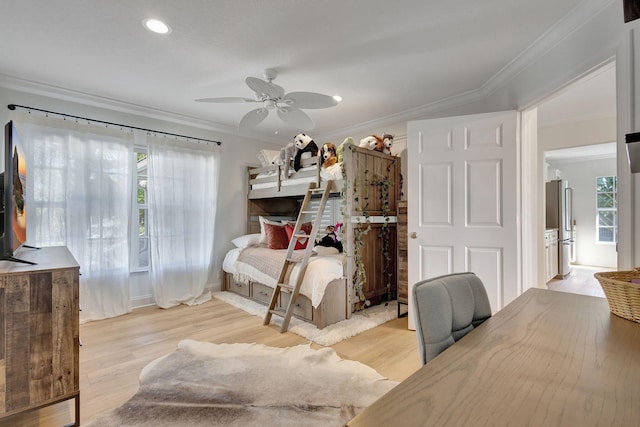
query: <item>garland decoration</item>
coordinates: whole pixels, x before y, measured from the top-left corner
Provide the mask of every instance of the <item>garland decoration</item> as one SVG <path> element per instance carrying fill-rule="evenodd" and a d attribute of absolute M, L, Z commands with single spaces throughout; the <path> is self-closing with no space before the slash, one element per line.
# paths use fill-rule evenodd
<path fill-rule="evenodd" d="M 389 175 L 396 160 L 387 165 L 387 176 L 381 176 L 375 175 L 372 179 L 367 178 L 370 172 L 367 168 L 363 172 L 363 180 L 352 180 L 353 187 L 351 197 L 355 205 L 355 214 L 359 216 L 358 222 L 354 224 L 350 219 L 350 213 L 346 211 L 348 191 L 346 172 L 343 164 L 342 170 L 343 178 L 343 198 L 341 206 L 341 212 L 345 223 L 352 224 L 354 237 L 353 254 L 355 270 L 351 279 L 353 288 L 360 302 L 367 308 L 372 303 L 365 297 L 364 288 L 367 282 L 367 278 L 363 256 L 363 250 L 366 236 L 372 229 L 369 210 L 370 206 L 369 196 L 372 187 L 376 189 L 379 195 L 381 209 L 384 220 L 378 237 L 382 238 L 384 263 L 383 273 L 386 280 L 387 294 L 389 299 L 391 295 L 391 282 L 393 275 L 391 259 L 392 255 L 390 250 L 391 230 L 388 226 L 390 219 L 390 187 L 395 184 Z M 361 199 L 364 203 L 361 210 L 359 206 Z M 363 188 L 359 188 L 361 181 Z"/>
<path fill-rule="evenodd" d="M 352 281 L 355 290 L 360 302 L 366 307 L 370 306 L 371 302 L 367 299 L 364 293 L 364 286 L 367 282 L 365 266 L 362 256 L 365 236 L 372 230 L 369 214 L 369 186 L 365 185 L 364 205 L 361 213 L 364 218 L 364 223 L 358 222 L 358 226 L 354 228 L 354 257 L 355 269 Z M 357 205 L 359 199 L 359 193 L 357 181 L 354 184 L 354 199 Z M 365 179 L 362 181 L 367 182 L 366 176 L 370 172 L 365 169 L 364 174 Z M 360 208 L 356 207 L 357 211 Z"/>
<path fill-rule="evenodd" d="M 389 199 L 389 188 L 393 185 L 393 181 L 387 176 L 385 177 L 375 177 L 372 184 L 378 187 L 380 196 L 382 215 L 384 218 L 378 237 L 382 238 L 383 248 L 384 265 L 383 274 L 386 279 L 387 295 L 390 300 L 391 295 L 391 281 L 393 274 L 391 267 L 390 239 L 391 235 L 391 229 L 388 227 L 389 221 L 390 204 Z"/>

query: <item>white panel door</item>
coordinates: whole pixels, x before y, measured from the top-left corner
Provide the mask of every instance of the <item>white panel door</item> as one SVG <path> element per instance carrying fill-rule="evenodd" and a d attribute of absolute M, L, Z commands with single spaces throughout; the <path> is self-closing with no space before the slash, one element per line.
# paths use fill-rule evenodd
<path fill-rule="evenodd" d="M 503 112 L 409 122 L 407 150 L 408 166 L 408 180 L 409 328 L 414 330 L 412 286 L 421 280 L 455 272 L 473 271 L 485 284 L 494 313 L 521 293 L 519 204 L 518 200 L 519 176 L 519 112 Z"/>

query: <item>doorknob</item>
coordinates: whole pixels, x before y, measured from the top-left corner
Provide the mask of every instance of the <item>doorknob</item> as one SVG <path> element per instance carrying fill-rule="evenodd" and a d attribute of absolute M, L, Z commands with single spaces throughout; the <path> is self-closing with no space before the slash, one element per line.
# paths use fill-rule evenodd
<path fill-rule="evenodd" d="M 409 235 L 410 238 L 412 239 L 416 239 L 417 237 L 417 233 L 415 232 L 411 232 Z"/>

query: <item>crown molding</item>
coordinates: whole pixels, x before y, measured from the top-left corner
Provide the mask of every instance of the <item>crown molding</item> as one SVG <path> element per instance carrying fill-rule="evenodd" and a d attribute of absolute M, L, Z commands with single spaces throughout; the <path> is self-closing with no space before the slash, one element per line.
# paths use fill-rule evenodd
<path fill-rule="evenodd" d="M 126 102 L 51 85 L 19 78 L 0 73 L 0 86 L 8 89 L 67 102 L 80 104 L 113 111 L 171 123 L 214 132 L 219 134 L 250 139 L 258 141 L 265 141 L 262 136 L 247 134 L 240 135 L 235 127 L 230 126 L 158 109 Z"/>
<path fill-rule="evenodd" d="M 490 78 L 479 88 L 394 114 L 365 122 L 337 131 L 330 132 L 324 137 L 334 137 L 340 135 L 360 133 L 406 121 L 428 118 L 444 111 L 483 100 L 491 95 L 504 88 L 529 66 L 539 59 L 605 9 L 617 0 L 585 0 L 575 7 L 567 14 L 537 39 L 525 50 Z"/>
<path fill-rule="evenodd" d="M 560 20 L 534 41 L 531 45 L 483 84 L 480 90 L 485 96 L 495 92 L 503 87 L 525 69 L 571 35 L 605 9 L 618 0 L 585 0 L 576 6 Z"/>
<path fill-rule="evenodd" d="M 363 134 L 371 132 L 371 129 L 382 128 L 413 120 L 422 119 L 433 116 L 438 113 L 444 111 L 483 99 L 483 95 L 480 90 L 472 90 L 464 93 L 423 105 L 419 107 L 402 111 L 398 113 L 360 123 L 356 125 L 344 128 L 321 135 L 322 139 L 329 139 L 339 137 L 344 135 Z"/>

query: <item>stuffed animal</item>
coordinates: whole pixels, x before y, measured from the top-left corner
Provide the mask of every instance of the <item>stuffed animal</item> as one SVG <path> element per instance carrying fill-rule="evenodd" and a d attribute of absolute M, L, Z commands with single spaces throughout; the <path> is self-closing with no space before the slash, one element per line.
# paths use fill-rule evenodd
<path fill-rule="evenodd" d="M 276 159 L 276 164 L 283 166 L 283 178 L 289 178 L 289 168 L 291 164 L 291 161 L 294 157 L 296 153 L 296 147 L 294 143 L 288 143 L 285 147 L 281 148 L 279 158 Z"/>
<path fill-rule="evenodd" d="M 382 140 L 379 136 L 375 135 L 370 135 L 360 140 L 359 146 L 370 150 L 374 150 L 375 149 L 378 142 L 382 142 Z"/>
<path fill-rule="evenodd" d="M 334 144 L 330 142 L 325 142 L 327 143 L 323 144 L 318 154 L 323 162 L 322 165 L 323 168 L 327 168 L 337 163 L 337 148 Z"/>
<path fill-rule="evenodd" d="M 348 137 L 343 140 L 343 142 L 338 146 L 337 151 L 337 162 L 339 163 L 343 162 L 343 157 L 344 149 L 350 145 L 354 145 L 354 143 L 353 138 L 349 137 Z"/>
<path fill-rule="evenodd" d="M 294 158 L 294 170 L 297 171 L 301 168 L 301 158 L 309 158 L 317 154 L 318 148 L 316 144 L 312 138 L 304 133 L 300 133 L 294 137 L 294 140 L 296 148 L 296 152 Z"/>
<path fill-rule="evenodd" d="M 334 253 L 339 253 L 343 252 L 343 246 L 341 242 L 337 238 L 335 226 L 330 225 L 326 227 L 326 235 L 316 242 L 315 248 L 317 253 L 324 252 L 324 254 L 330 253 L 327 251 L 318 251 L 317 247 L 331 248 L 335 248 L 338 252 L 330 251 Z"/>
<path fill-rule="evenodd" d="M 378 150 L 386 154 L 391 155 L 391 148 L 393 144 L 394 138 L 394 136 L 389 134 L 383 134 L 382 139 L 383 144 L 382 149 L 383 150 Z"/>

